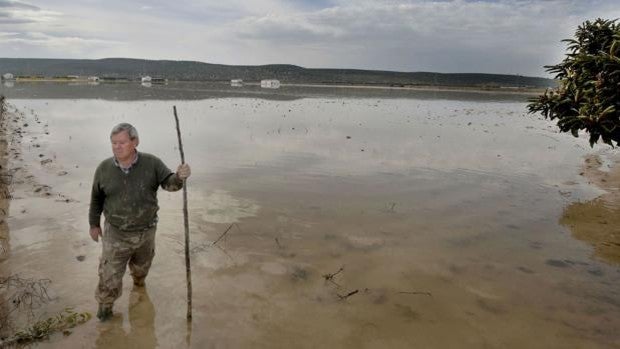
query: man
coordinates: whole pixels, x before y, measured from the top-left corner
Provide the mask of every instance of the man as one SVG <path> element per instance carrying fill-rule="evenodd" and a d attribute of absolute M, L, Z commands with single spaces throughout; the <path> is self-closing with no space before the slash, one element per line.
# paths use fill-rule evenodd
<path fill-rule="evenodd" d="M 168 191 L 177 191 L 183 187 L 183 183 L 191 174 L 190 167 L 186 164 L 179 165 L 176 174 L 169 170 L 161 160 L 153 155 L 136 151 L 139 141 L 137 130 L 129 123 L 120 123 L 112 129 L 110 137 L 114 156 L 103 161 L 96 169 L 93 182 L 89 214 L 90 236 L 96 243 L 102 237 L 102 253 L 99 265 L 99 282 L 94 296 L 99 303 L 97 316 L 102 322 L 112 317 L 112 307 L 115 300 L 119 298 L 122 292 L 122 279 L 128 264 L 135 286 L 139 287 L 143 286 L 154 256 L 158 205 L 157 192 L 159 186 Z M 105 222 L 103 233 L 100 225 L 100 216 L 103 211 Z"/>

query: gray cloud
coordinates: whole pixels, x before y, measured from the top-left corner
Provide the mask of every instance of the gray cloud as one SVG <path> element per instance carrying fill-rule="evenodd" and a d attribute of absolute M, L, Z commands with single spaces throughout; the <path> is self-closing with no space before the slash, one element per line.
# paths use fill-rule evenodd
<path fill-rule="evenodd" d="M 0 8 L 18 8 L 34 10 L 39 10 L 40 8 L 34 5 L 19 1 L 4 0 L 0 0 Z"/>
<path fill-rule="evenodd" d="M 109 45 L 118 43 L 119 42 L 73 35 L 61 35 L 53 34 L 53 35 L 37 32 L 31 32 L 25 33 L 0 33 L 0 40 L 6 43 L 14 43 L 50 47 L 62 47 L 66 45 L 74 45 L 75 49 L 81 46 Z"/>
<path fill-rule="evenodd" d="M 93 38 L 83 34 L 81 28 L 66 28 L 63 22 L 57 20 L 63 16 L 61 12 L 43 9 L 25 2 L 0 0 L 0 51 L 5 55 L 13 53 L 21 57 L 56 57 L 66 55 L 78 55 L 83 54 L 95 48 L 113 46 L 118 41 Z"/>
<path fill-rule="evenodd" d="M 98 58 L 116 56 L 157 59 L 185 59 L 227 64 L 253 64 L 288 63 L 311 67 L 355 68 L 409 71 L 475 72 L 545 75 L 543 65 L 556 63 L 563 55 L 564 46 L 560 40 L 571 36 L 576 26 L 586 19 L 620 17 L 620 11 L 615 0 L 594 0 L 586 2 L 575 0 L 343 0 L 233 0 L 214 2 L 179 0 L 173 3 L 163 0 L 124 0 L 94 1 L 45 0 L 45 6 L 41 8 L 22 1 L 0 0 L 0 51 L 23 57 L 53 57 Z M 7 32 L 22 33 L 20 37 L 1 35 L 3 30 Z M 15 47 L 19 48 L 19 53 L 10 53 Z"/>
<path fill-rule="evenodd" d="M 0 0 L 0 24 L 22 24 L 46 21 L 57 15 L 57 13 L 43 10 L 37 6 L 22 1 Z"/>
<path fill-rule="evenodd" d="M 19 18 L 15 18 L 12 14 L 8 13 L 4 13 L 0 10 L 0 25 L 5 24 L 22 24 L 31 23 L 35 20 Z"/>
<path fill-rule="evenodd" d="M 554 20 L 556 16 L 550 17 L 545 16 L 553 13 L 550 8 L 536 18 L 532 18 L 532 13 L 524 8 L 506 4 L 456 1 L 458 2 L 421 2 L 414 4 L 397 4 L 336 7 L 310 13 L 299 13 L 247 18 L 239 21 L 237 32 L 240 36 L 269 41 L 289 37 L 293 41 L 297 41 L 297 35 L 303 35 L 306 39 L 316 35 L 316 39 L 353 40 L 379 38 L 400 41 L 407 38 L 432 38 L 435 42 L 438 38 L 491 37 L 526 32 L 533 26 L 543 29 L 536 23 L 536 19 Z"/>
<path fill-rule="evenodd" d="M 446 1 L 340 1 L 336 6 L 316 11 L 261 16 L 242 19 L 236 23 L 235 34 L 240 40 L 252 40 L 283 50 L 295 46 L 299 51 L 320 44 L 324 48 L 324 54 L 333 57 L 332 61 L 338 66 L 371 67 L 377 69 L 408 70 L 426 70 L 507 73 L 538 75 L 544 74 L 542 65 L 552 63 L 561 49 L 560 40 L 571 35 L 576 25 L 590 12 L 582 2 L 561 0 L 539 1 L 466 1 L 462 0 Z M 601 9 L 612 4 L 608 1 L 596 1 Z"/>
<path fill-rule="evenodd" d="M 55 58 L 78 57 L 84 57 L 92 51 L 104 50 L 113 46 L 118 45 L 118 42 L 112 42 L 94 38 L 75 36 L 51 35 L 38 32 L 29 32 L 27 33 L 12 33 L 12 35 L 0 35 L 0 51 L 5 55 L 19 57 L 36 57 Z"/>

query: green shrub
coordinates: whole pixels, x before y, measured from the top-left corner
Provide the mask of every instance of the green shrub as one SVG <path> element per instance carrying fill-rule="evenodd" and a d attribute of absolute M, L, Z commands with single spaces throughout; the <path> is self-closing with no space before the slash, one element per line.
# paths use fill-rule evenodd
<path fill-rule="evenodd" d="M 593 22 L 587 21 L 576 30 L 574 39 L 562 40 L 568 43 L 566 58 L 559 64 L 545 67 L 547 71 L 554 74 L 559 84 L 558 88 L 546 90 L 544 94 L 530 100 L 529 113 L 541 112 L 544 117 L 552 120 L 557 119 L 557 124 L 562 132 L 570 132 L 577 138 L 580 130 L 585 130 L 590 136 L 589 142 L 591 146 L 600 141 L 613 146 L 613 142 L 620 145 L 620 56 L 620 27 L 615 20 L 598 19 Z"/>

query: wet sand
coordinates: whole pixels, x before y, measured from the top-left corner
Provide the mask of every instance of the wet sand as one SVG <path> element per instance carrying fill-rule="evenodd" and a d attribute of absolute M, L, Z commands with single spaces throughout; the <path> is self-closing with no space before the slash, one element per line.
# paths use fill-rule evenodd
<path fill-rule="evenodd" d="M 185 320 L 185 288 L 180 201 L 179 193 L 160 193 L 161 210 L 155 261 L 145 289 L 133 287 L 127 274 L 123 294 L 115 306 L 115 317 L 108 323 L 89 322 L 74 329 L 69 336 L 58 334 L 36 346 L 46 348 L 191 347 L 230 347 L 471 348 L 616 348 L 620 346 L 619 268 L 589 257 L 593 250 L 571 237 L 570 230 L 557 223 L 565 207 L 600 195 L 579 176 L 575 142 L 547 132 L 545 123 L 526 122 L 518 136 L 548 150 L 544 159 L 533 158 L 527 147 L 511 153 L 492 134 L 505 141 L 516 127 L 495 115 L 510 115 L 512 107 L 492 104 L 479 106 L 483 111 L 467 109 L 469 105 L 420 111 L 421 117 L 398 117 L 400 102 L 382 108 L 383 101 L 302 101 L 296 104 L 234 100 L 181 104 L 181 116 L 215 109 L 210 119 L 183 118 L 194 175 L 189 185 L 194 293 L 194 319 L 189 327 Z M 10 168 L 20 168 L 12 185 L 9 257 L 0 264 L 2 275 L 18 272 L 29 277 L 50 277 L 54 300 L 37 311 L 39 315 L 52 314 L 70 305 L 77 311 L 95 311 L 94 290 L 100 246 L 87 237 L 88 189 L 94 165 L 109 153 L 106 139 L 109 126 L 121 118 L 109 102 L 20 101 L 20 124 L 29 123 L 17 158 L 11 158 Z M 149 150 L 149 137 L 171 145 L 175 140 L 154 126 L 169 118 L 168 105 L 138 103 L 122 104 L 117 108 L 145 129 L 140 147 Z M 435 142 L 437 135 L 460 139 L 466 131 L 478 155 L 461 143 L 445 151 Z M 162 145 L 154 150 L 173 167 L 176 149 Z M 344 106 L 350 112 L 324 127 Z M 234 222 L 232 229 L 214 246 L 210 245 Z M 274 151 L 285 155 L 272 161 L 265 153 Z M 309 110 L 310 119 L 294 113 L 295 109 Z M 115 117 L 98 118 L 98 109 Z M 158 116 L 155 110 L 166 107 L 166 115 Z M 416 128 L 403 130 L 412 118 Z M 373 110 L 369 118 L 362 117 L 365 110 Z M 469 112 L 477 117 L 468 125 Z"/>
<path fill-rule="evenodd" d="M 594 246 L 594 252 L 597 257 L 616 265 L 620 264 L 620 157 L 615 156 L 610 163 L 604 164 L 599 156 L 594 155 L 586 157 L 582 174 L 592 183 L 605 190 L 605 194 L 590 201 L 573 203 L 566 208 L 560 220 L 561 224 L 570 227 L 572 233 L 575 238 L 588 242 Z"/>

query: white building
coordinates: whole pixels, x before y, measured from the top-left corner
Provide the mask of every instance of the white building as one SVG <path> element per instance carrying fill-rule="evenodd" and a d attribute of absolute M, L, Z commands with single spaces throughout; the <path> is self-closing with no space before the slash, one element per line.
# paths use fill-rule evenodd
<path fill-rule="evenodd" d="M 264 88 L 271 88 L 276 89 L 280 87 L 280 81 L 275 79 L 267 79 L 265 80 L 261 80 L 261 87 Z"/>
<path fill-rule="evenodd" d="M 15 79 L 13 74 L 10 73 L 6 73 L 2 75 L 2 80 L 13 80 Z"/>
<path fill-rule="evenodd" d="M 150 83 L 152 80 L 153 79 L 149 76 L 144 76 L 141 78 L 141 82 L 144 83 Z"/>
<path fill-rule="evenodd" d="M 231 82 L 231 86 L 235 87 L 239 87 L 243 86 L 243 80 L 241 79 L 232 79 Z"/>

